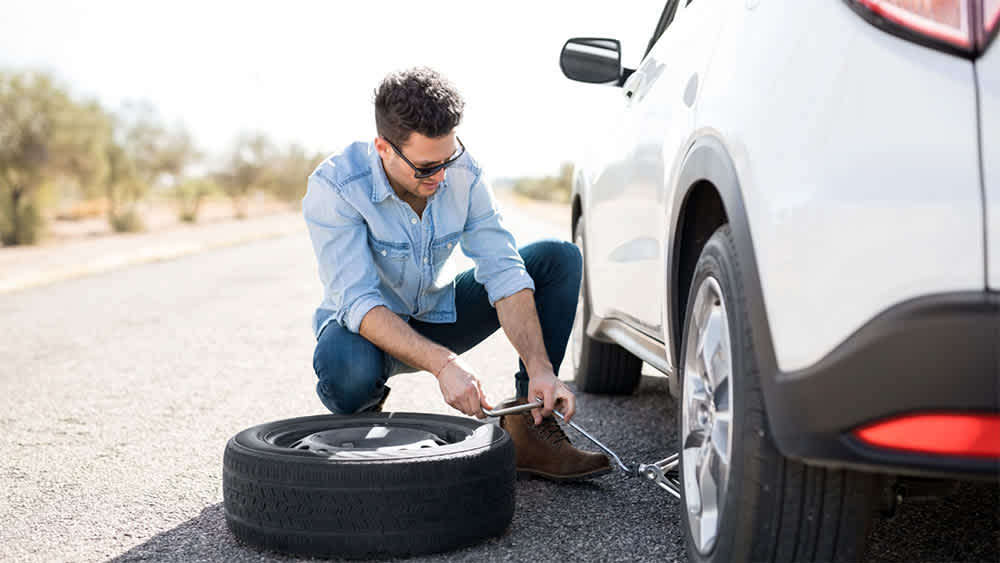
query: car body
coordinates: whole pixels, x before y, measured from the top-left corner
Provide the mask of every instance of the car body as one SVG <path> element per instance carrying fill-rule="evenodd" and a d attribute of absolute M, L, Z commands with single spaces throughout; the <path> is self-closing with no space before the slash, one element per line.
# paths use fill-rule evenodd
<path fill-rule="evenodd" d="M 585 248 L 585 286 L 576 340 L 588 345 L 616 348 L 665 372 L 684 409 L 685 334 L 697 288 L 692 286 L 708 242 L 724 225 L 731 242 L 732 289 L 720 275 L 707 274 L 743 297 L 726 311 L 728 326 L 746 332 L 766 423 L 761 428 L 780 457 L 813 468 L 862 474 L 995 478 L 1000 472 L 1000 49 L 993 45 L 1000 2 L 920 2 L 865 0 L 802 2 L 791 0 L 669 0 L 638 68 L 621 70 L 617 40 L 589 37 L 566 42 L 561 61 L 569 78 L 621 87 L 623 96 L 608 129 L 594 132 L 589 153 L 577 162 L 572 196 L 574 235 Z M 577 359 L 577 379 L 584 391 L 627 391 L 635 387 L 637 366 L 633 361 L 617 384 Z M 608 71 L 617 56 L 619 75 Z"/>

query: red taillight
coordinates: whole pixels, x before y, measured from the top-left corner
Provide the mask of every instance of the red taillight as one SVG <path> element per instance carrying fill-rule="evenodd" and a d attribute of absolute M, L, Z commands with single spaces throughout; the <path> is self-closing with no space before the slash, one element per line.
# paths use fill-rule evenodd
<path fill-rule="evenodd" d="M 1000 19 L 1000 0 L 985 0 L 983 3 L 983 19 L 984 23 L 983 27 L 987 38 L 997 29 L 997 24 Z"/>
<path fill-rule="evenodd" d="M 872 424 L 855 431 L 855 435 L 870 446 L 914 452 L 942 455 L 1000 458 L 1000 414 L 964 414 L 923 414 L 903 416 Z"/>
<path fill-rule="evenodd" d="M 896 26 L 899 30 L 908 32 L 931 43 L 949 47 L 968 54 L 974 54 L 983 51 L 996 29 L 1000 14 L 1000 0 L 852 0 L 864 8 L 881 23 Z"/>

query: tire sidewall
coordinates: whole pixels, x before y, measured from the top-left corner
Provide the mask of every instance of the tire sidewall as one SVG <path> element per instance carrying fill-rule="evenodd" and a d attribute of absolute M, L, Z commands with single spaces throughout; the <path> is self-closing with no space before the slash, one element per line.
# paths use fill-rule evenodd
<path fill-rule="evenodd" d="M 579 355 L 575 344 L 571 343 L 570 349 L 574 371 L 574 377 L 577 381 L 578 387 L 582 382 L 582 373 L 586 370 L 592 341 L 586 334 L 586 327 L 591 317 L 591 309 L 587 271 L 588 263 L 586 255 L 584 232 L 584 220 L 582 216 L 578 219 L 573 231 L 574 242 L 580 250 L 583 261 L 581 272 L 581 290 L 579 298 L 582 302 L 581 314 L 582 318 L 575 321 L 582 323 L 583 329 L 578 336 L 574 327 L 571 338 L 575 339 L 579 338 Z"/>
<path fill-rule="evenodd" d="M 389 413 L 345 416 L 325 415 L 280 420 L 248 428 L 229 439 L 223 458 L 223 495 L 227 526 L 239 541 L 257 548 L 313 557 L 363 559 L 413 556 L 452 550 L 502 535 L 509 527 L 514 515 L 516 470 L 514 449 L 509 434 L 497 425 L 451 416 L 420 413 Z M 452 433 L 438 452 L 403 452 L 399 455 L 365 449 L 342 456 L 292 449 L 288 438 L 350 426 L 366 428 L 389 425 L 413 427 L 441 434 Z M 273 437 L 283 434 L 277 444 Z"/>

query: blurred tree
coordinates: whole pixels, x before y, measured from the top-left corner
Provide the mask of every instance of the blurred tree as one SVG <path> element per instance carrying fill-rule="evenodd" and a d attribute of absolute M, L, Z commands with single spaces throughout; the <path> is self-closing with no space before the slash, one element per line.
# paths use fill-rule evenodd
<path fill-rule="evenodd" d="M 201 157 L 189 133 L 180 125 L 169 131 L 162 123 L 153 107 L 147 102 L 129 102 L 124 105 L 115 117 L 113 141 L 107 148 L 107 159 L 111 172 L 108 176 L 105 191 L 109 204 L 108 211 L 110 225 L 117 231 L 141 230 L 143 226 L 136 206 L 149 193 L 150 189 L 165 179 L 174 189 L 180 184 L 185 168 Z"/>
<path fill-rule="evenodd" d="M 247 204 L 250 195 L 254 190 L 270 188 L 274 178 L 274 162 L 278 153 L 274 144 L 265 134 L 258 132 L 241 135 L 236 142 L 228 159 L 228 168 L 217 176 L 217 181 L 232 200 L 235 218 L 244 219 L 248 216 Z"/>
<path fill-rule="evenodd" d="M 201 204 L 205 198 L 219 192 L 219 187 L 213 179 L 204 177 L 185 179 L 174 188 L 174 195 L 178 205 L 178 218 L 182 221 L 192 223 L 197 222 Z"/>
<path fill-rule="evenodd" d="M 58 178 L 70 178 L 86 186 L 96 185 L 108 169 L 103 154 L 109 138 L 110 128 L 106 115 L 96 103 L 78 104 L 46 74 L 33 72 L 16 73 L 0 71 L 0 241 L 6 245 L 35 243 L 44 229 L 43 198 L 45 188 Z"/>
<path fill-rule="evenodd" d="M 275 168 L 271 176 L 271 189 L 276 197 L 293 205 L 297 205 L 305 195 L 307 178 L 324 157 L 321 153 L 309 154 L 301 145 L 293 144 L 288 147 L 275 164 Z"/>
<path fill-rule="evenodd" d="M 561 163 L 559 176 L 555 177 L 550 176 L 539 178 L 521 178 L 515 181 L 512 188 L 515 192 L 534 199 L 564 203 L 568 203 L 571 195 L 574 167 L 572 163 Z"/>
<path fill-rule="evenodd" d="M 168 176 L 171 185 L 176 187 L 183 182 L 183 176 L 186 168 L 190 165 L 201 160 L 204 155 L 195 146 L 193 139 L 188 131 L 181 125 L 175 125 L 173 129 L 166 133 L 162 140 L 157 161 L 159 174 Z"/>

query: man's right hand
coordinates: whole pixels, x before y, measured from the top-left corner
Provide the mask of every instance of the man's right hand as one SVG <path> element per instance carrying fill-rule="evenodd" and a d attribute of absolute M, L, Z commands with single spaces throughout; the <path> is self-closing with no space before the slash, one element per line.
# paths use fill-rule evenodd
<path fill-rule="evenodd" d="M 472 368 L 459 357 L 449 360 L 436 376 L 444 399 L 449 405 L 465 414 L 479 418 L 486 418 L 483 409 L 493 409 L 487 400 L 478 377 L 474 373 Z"/>

